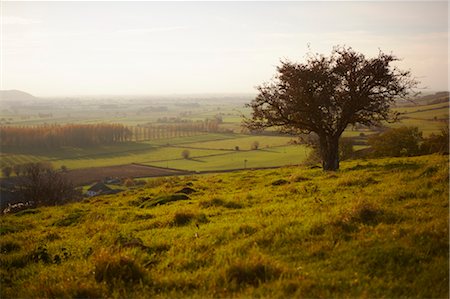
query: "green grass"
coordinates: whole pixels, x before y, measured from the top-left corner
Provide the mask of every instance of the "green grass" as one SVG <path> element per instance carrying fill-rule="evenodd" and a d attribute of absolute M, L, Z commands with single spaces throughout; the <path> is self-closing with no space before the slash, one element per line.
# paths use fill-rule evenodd
<path fill-rule="evenodd" d="M 304 146 L 295 145 L 291 146 L 285 146 L 249 151 L 240 151 L 228 152 L 221 154 L 196 158 L 186 159 L 182 159 L 160 162 L 146 162 L 145 164 L 162 167 L 167 167 L 186 170 L 197 171 L 226 170 L 233 169 L 266 167 L 301 164 L 306 158 L 310 150 L 310 149 Z"/>
<path fill-rule="evenodd" d="M 419 111 L 430 110 L 432 109 L 434 110 L 447 109 L 448 111 L 449 106 L 449 102 L 444 102 L 446 103 L 441 103 L 429 105 L 423 105 L 407 107 L 403 107 L 393 108 L 397 111 L 401 113 L 407 113 L 405 114 L 412 113 Z"/>
<path fill-rule="evenodd" d="M 77 156 L 70 156 L 62 150 L 60 155 L 43 154 L 27 155 L 18 155 L 10 154 L 2 155 L 2 163 L 7 164 L 24 163 L 40 161 L 49 161 L 57 168 L 64 165 L 70 169 L 93 167 L 97 167 L 135 163 L 140 163 L 152 161 L 156 161 L 177 159 L 181 159 L 181 153 L 184 148 L 180 147 L 159 147 L 149 146 L 147 149 L 133 150 L 121 152 L 102 152 L 101 149 L 96 149 L 94 153 L 90 154 L 85 154 Z M 201 149 L 189 149 L 192 157 L 220 154 L 224 151 Z"/>
<path fill-rule="evenodd" d="M 242 168 L 244 159 L 249 160 L 249 167 L 277 166 L 300 163 L 304 158 L 305 150 L 297 151 L 290 147 L 278 148 L 266 148 L 287 144 L 292 138 L 288 137 L 266 136 L 251 136 L 239 134 L 200 134 L 200 135 L 142 142 L 130 142 L 113 145 L 87 148 L 79 148 L 67 147 L 56 150 L 6 148 L 2 149 L 1 165 L 11 165 L 42 161 L 48 161 L 58 168 L 63 165 L 70 169 L 107 166 L 134 163 L 142 163 L 165 167 L 195 170 L 204 170 Z M 233 151 L 236 144 L 242 150 L 249 150 L 254 141 L 259 141 L 261 150 L 250 153 Z M 185 149 L 189 149 L 191 160 L 183 160 L 180 153 Z M 233 156 L 226 156 L 222 154 L 230 154 Z"/>
<path fill-rule="evenodd" d="M 419 130 L 423 132 L 423 136 L 427 137 L 432 134 L 439 134 L 441 127 L 445 124 L 438 120 L 443 120 L 448 119 L 449 115 L 449 102 L 445 103 L 442 103 L 430 105 L 397 108 L 398 112 L 402 113 L 400 122 L 387 125 L 390 127 L 411 126 L 415 126 L 419 128 Z"/>
<path fill-rule="evenodd" d="M 1 166 L 8 165 L 22 164 L 41 161 L 50 161 L 54 166 L 58 167 L 64 165 L 71 169 L 79 168 L 118 165 L 130 163 L 138 163 L 148 161 L 170 160 L 181 158 L 181 152 L 183 148 L 164 147 L 168 144 L 176 145 L 215 140 L 231 139 L 239 137 L 233 134 L 200 134 L 200 135 L 167 139 L 161 139 L 152 141 L 119 143 L 114 145 L 81 148 L 67 147 L 52 150 L 27 148 L 2 148 L 1 161 Z M 192 157 L 199 156 L 222 153 L 221 151 L 204 149 L 189 149 Z"/>
<path fill-rule="evenodd" d="M 198 148 L 213 149 L 221 149 L 234 150 L 237 145 L 240 150 L 251 150 L 254 142 L 258 142 L 261 149 L 277 146 L 286 145 L 295 138 L 291 137 L 277 136 L 257 136 L 239 135 L 235 135 L 236 137 L 232 139 L 227 139 L 215 141 L 211 141 L 192 143 L 189 144 L 190 147 Z"/>
<path fill-rule="evenodd" d="M 82 202 L 56 207 L 40 208 L 31 212 L 1 216 L 0 262 L 1 298 L 65 297 L 90 298 L 110 297 L 117 298 L 185 298 L 240 298 L 261 297 L 265 298 L 398 297 L 439 298 L 448 297 L 449 274 L 448 157 L 434 155 L 414 158 L 397 158 L 344 162 L 340 171 L 331 173 L 297 167 L 151 180 L 148 187 L 128 190 L 119 194 L 86 199 Z M 178 201 L 171 196 L 186 185 L 197 191 Z M 167 198 L 175 199 L 158 205 L 148 204 Z"/>

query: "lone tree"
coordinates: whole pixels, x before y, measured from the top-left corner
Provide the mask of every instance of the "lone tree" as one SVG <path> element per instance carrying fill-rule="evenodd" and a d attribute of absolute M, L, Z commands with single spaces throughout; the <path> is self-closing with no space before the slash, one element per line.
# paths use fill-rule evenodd
<path fill-rule="evenodd" d="M 247 107 L 253 108 L 251 117 L 244 120 L 245 126 L 251 130 L 260 130 L 270 127 L 276 127 L 282 132 L 294 134 L 308 134 L 312 132 L 318 135 L 323 170 L 339 170 L 339 138 L 348 125 L 362 124 L 367 126 L 378 125 L 382 120 L 391 121 L 396 120 L 397 114 L 390 111 L 390 105 L 398 98 L 405 98 L 418 83 L 411 76 L 409 71 L 403 71 L 392 65 L 398 58 L 391 54 L 386 54 L 380 51 L 376 58 L 368 58 L 348 47 L 335 47 L 329 57 L 317 54 L 309 54 L 305 63 L 295 63 L 284 60 L 277 69 L 277 75 L 272 82 L 266 83 L 257 87 L 259 94 Z"/>
<path fill-rule="evenodd" d="M 181 153 L 182 158 L 187 159 L 189 159 L 190 155 L 190 151 L 186 149 L 184 149 Z"/>

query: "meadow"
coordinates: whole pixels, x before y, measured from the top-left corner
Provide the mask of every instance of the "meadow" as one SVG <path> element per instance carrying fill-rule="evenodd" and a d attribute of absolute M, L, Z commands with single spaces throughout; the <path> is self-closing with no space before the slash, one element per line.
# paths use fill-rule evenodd
<path fill-rule="evenodd" d="M 1 298 L 60 297 L 83 298 L 185 298 L 258 298 L 400 297 L 439 298 L 448 297 L 449 273 L 448 156 L 432 155 L 420 157 L 359 160 L 342 162 L 340 171 L 331 172 L 295 166 L 266 170 L 246 170 L 229 173 L 148 179 L 146 185 L 127 189 L 119 194 L 94 197 L 62 206 L 38 208 L 1 216 L 0 263 L 1 285 L 0 294 Z"/>

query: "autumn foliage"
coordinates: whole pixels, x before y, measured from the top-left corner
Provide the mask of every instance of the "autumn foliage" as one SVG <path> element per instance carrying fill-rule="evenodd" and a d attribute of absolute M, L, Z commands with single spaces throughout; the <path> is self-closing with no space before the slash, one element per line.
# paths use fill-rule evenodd
<path fill-rule="evenodd" d="M 54 124 L 50 125 L 42 125 L 30 127 L 6 126 L 0 126 L 0 133 L 1 137 L 0 146 L 7 146 L 29 147 L 42 148 L 56 148 L 64 146 L 75 146 L 79 147 L 86 146 L 91 146 L 105 144 L 110 144 L 127 141 L 131 139 L 132 134 L 131 130 L 121 124 L 73 124 L 61 125 Z"/>
<path fill-rule="evenodd" d="M 203 121 L 169 124 L 150 124 L 128 127 L 122 124 L 67 124 L 63 125 L 55 124 L 49 125 L 49 124 L 33 126 L 0 126 L 1 146 L 42 148 L 46 149 L 55 148 L 66 146 L 81 147 L 112 144 L 129 141 L 139 141 L 190 136 L 198 134 L 216 132 L 220 132 L 218 120 L 207 120 Z"/>

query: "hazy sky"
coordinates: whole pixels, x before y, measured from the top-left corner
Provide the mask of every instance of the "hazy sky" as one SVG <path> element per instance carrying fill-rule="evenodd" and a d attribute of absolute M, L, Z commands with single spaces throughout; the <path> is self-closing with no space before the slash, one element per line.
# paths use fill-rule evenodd
<path fill-rule="evenodd" d="M 376 55 L 379 49 L 393 53 L 404 60 L 399 64 L 402 68 L 411 70 L 424 86 L 432 90 L 448 90 L 448 2 L 10 2 L 2 2 L 2 89 L 19 89 L 37 96 L 107 94 L 162 94 L 185 93 L 253 93 L 255 86 L 272 78 L 280 59 L 285 58 L 295 61 L 303 61 L 309 44 L 314 52 L 329 54 L 334 44 L 348 45 L 368 56 Z"/>

